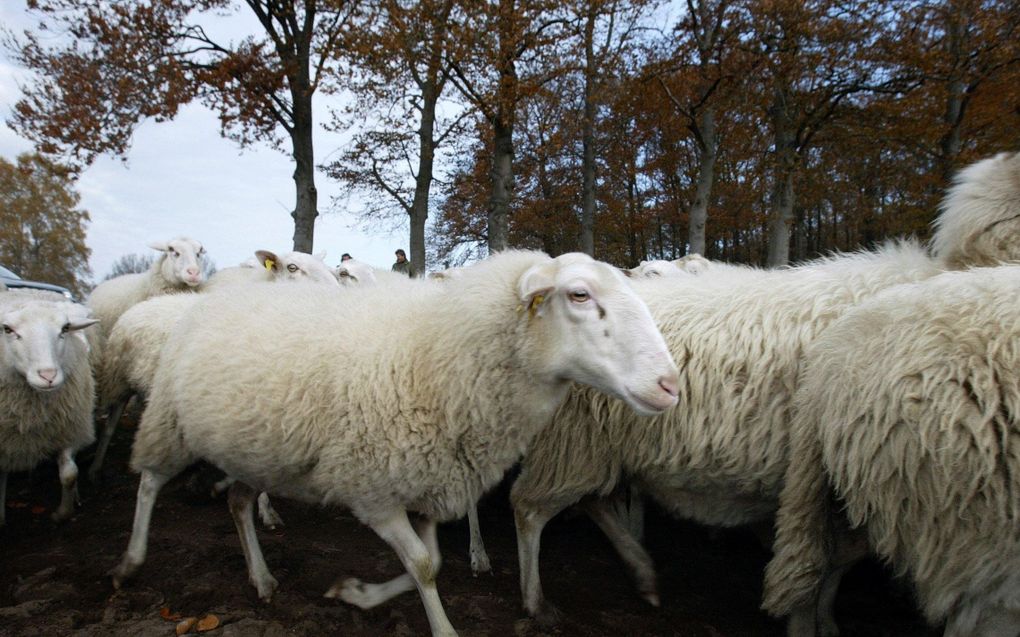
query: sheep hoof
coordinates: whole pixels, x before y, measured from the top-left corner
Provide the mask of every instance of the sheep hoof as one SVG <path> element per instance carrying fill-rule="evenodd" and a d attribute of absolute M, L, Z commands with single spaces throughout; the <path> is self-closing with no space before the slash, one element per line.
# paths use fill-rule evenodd
<path fill-rule="evenodd" d="M 139 565 L 131 562 L 125 557 L 117 566 L 109 571 L 108 574 L 111 578 L 113 586 L 115 590 L 120 590 L 124 582 L 132 575 Z"/>
<path fill-rule="evenodd" d="M 479 555 L 472 553 L 471 558 L 471 569 L 474 576 L 476 576 L 482 573 L 487 573 L 491 572 L 491 566 L 487 554 L 483 553 Z"/>
<path fill-rule="evenodd" d="M 88 478 L 90 482 L 95 485 L 99 485 L 103 482 L 103 478 L 101 468 L 93 466 L 90 469 L 88 473 Z"/>
<path fill-rule="evenodd" d="M 370 589 L 370 586 L 357 578 L 349 578 L 338 584 L 334 584 L 324 596 L 328 598 L 337 598 L 349 604 L 357 607 L 363 610 L 368 610 L 377 606 L 380 602 Z"/>
<path fill-rule="evenodd" d="M 272 600 L 274 594 L 278 587 L 278 582 L 274 577 L 270 576 L 259 582 L 252 582 L 256 589 L 260 600 L 264 603 L 269 604 Z"/>
<path fill-rule="evenodd" d="M 658 609 L 661 605 L 660 595 L 655 591 L 648 591 L 642 593 L 642 597 L 652 606 Z"/>
<path fill-rule="evenodd" d="M 564 619 L 564 614 L 557 607 L 550 603 L 543 600 L 538 610 L 532 614 L 537 623 L 544 628 L 550 628 L 559 624 Z"/>
<path fill-rule="evenodd" d="M 58 523 L 66 521 L 72 517 L 73 513 L 73 508 L 69 507 L 60 507 L 51 514 L 50 517 L 52 521 Z"/>

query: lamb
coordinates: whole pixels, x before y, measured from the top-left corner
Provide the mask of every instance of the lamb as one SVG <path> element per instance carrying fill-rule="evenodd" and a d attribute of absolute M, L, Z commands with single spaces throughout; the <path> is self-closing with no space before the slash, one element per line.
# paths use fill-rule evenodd
<path fill-rule="evenodd" d="M 827 484 L 844 503 L 850 525 L 865 529 L 871 548 L 914 583 L 926 618 L 934 624 L 946 622 L 945 635 L 1020 635 L 1020 463 L 1020 325 L 1016 322 L 1020 298 L 1020 267 L 1005 266 L 946 274 L 878 296 L 845 315 L 807 350 L 791 433 L 798 462 L 790 465 L 778 520 L 775 556 L 768 569 L 767 609 L 781 615 L 807 602 L 821 587 L 826 568 L 825 545 L 830 528 Z"/>
<path fill-rule="evenodd" d="M 57 521 L 67 520 L 73 513 L 77 494 L 77 469 L 73 454 L 94 440 L 92 417 L 94 402 L 94 384 L 89 359 L 89 347 L 86 339 L 77 337 L 80 331 L 98 322 L 89 316 L 86 307 L 64 300 L 42 300 L 36 295 L 9 291 L 0 296 L 0 320 L 4 329 L 0 341 L 0 444 L 0 527 L 5 523 L 5 501 L 7 472 L 31 469 L 43 459 L 56 453 L 62 489 L 61 503 L 51 517 Z"/>
<path fill-rule="evenodd" d="M 458 517 L 519 458 L 537 432 L 547 424 L 575 380 L 623 398 L 631 408 L 647 415 L 660 412 L 676 404 L 676 368 L 644 305 L 617 271 L 584 255 L 564 255 L 554 260 L 540 253 L 506 251 L 466 271 L 462 278 L 439 285 L 409 281 L 401 287 L 362 288 L 328 299 L 305 285 L 273 290 L 248 288 L 205 297 L 181 320 L 167 344 L 133 450 L 132 465 L 141 475 L 134 527 L 127 552 L 113 574 L 117 587 L 144 562 L 148 526 L 155 497 L 164 483 L 197 458 L 204 458 L 238 479 L 229 496 L 252 580 L 261 598 L 268 600 L 276 586 L 256 542 L 251 516 L 255 488 L 313 503 L 346 506 L 393 547 L 408 573 L 378 586 L 351 579 L 339 596 L 345 601 L 367 609 L 416 586 L 424 603 L 433 635 L 455 635 L 442 607 L 434 581 L 441 561 L 435 538 L 436 522 Z M 408 510 L 425 516 L 416 533 L 407 518 Z M 196 385 L 184 381 L 198 372 L 204 381 Z M 288 329 L 298 317 L 306 329 Z M 267 364 L 277 372 L 266 377 Z"/>
<path fill-rule="evenodd" d="M 88 305 L 92 310 L 94 316 L 100 320 L 100 333 L 105 339 L 121 314 L 133 305 L 151 297 L 182 290 L 197 290 L 204 281 L 201 259 L 205 252 L 203 246 L 196 240 L 184 237 L 179 237 L 169 241 L 151 243 L 149 247 L 162 253 L 147 272 L 119 276 L 100 283 L 92 292 L 88 300 Z"/>

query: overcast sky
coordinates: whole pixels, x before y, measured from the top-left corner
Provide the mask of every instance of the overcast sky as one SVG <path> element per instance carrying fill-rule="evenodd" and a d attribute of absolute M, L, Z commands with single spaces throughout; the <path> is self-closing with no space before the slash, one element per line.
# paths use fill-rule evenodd
<path fill-rule="evenodd" d="M 136 131 L 126 163 L 117 158 L 103 158 L 84 172 L 76 187 L 82 197 L 81 206 L 92 214 L 86 242 L 92 251 L 90 263 L 95 281 L 101 279 L 120 255 L 147 252 L 147 243 L 186 234 L 201 241 L 219 268 L 237 264 L 251 256 L 256 249 L 288 251 L 292 248 L 293 224 L 289 213 L 294 207 L 293 161 L 286 155 L 261 144 L 241 151 L 234 143 L 222 138 L 216 114 L 197 104 L 185 106 L 173 121 L 164 123 L 144 122 Z M 380 268 L 391 265 L 395 248 L 408 246 L 407 223 L 395 233 L 385 229 L 362 233 L 356 218 L 345 212 L 326 212 L 338 191 L 337 184 L 319 172 L 316 177 L 320 215 L 315 225 L 314 250 L 327 252 L 326 263 L 336 266 L 343 251 Z M 0 50 L 0 114 L 5 123 L 20 95 L 19 82 L 25 83 L 26 72 L 14 66 L 5 50 Z M 18 31 L 33 23 L 25 12 L 25 0 L 0 1 L 0 24 Z M 0 122 L 0 156 L 12 162 L 20 152 L 32 151 L 32 145 Z M 342 139 L 317 127 L 315 134 L 316 164 L 320 164 L 343 143 Z M 315 105 L 320 123 L 328 105 L 326 96 L 317 95 Z"/>

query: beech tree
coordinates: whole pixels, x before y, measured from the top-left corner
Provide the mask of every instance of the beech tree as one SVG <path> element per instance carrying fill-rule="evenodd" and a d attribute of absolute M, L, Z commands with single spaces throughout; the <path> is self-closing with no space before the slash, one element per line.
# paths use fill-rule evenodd
<path fill-rule="evenodd" d="M 313 139 L 313 95 L 334 88 L 339 74 L 339 56 L 359 8 L 354 0 L 245 0 L 241 2 L 262 30 L 236 41 L 213 36 L 215 21 L 236 20 L 238 7 L 232 0 L 30 0 L 29 5 L 39 18 L 39 28 L 7 41 L 17 61 L 35 73 L 8 124 L 36 143 L 41 152 L 58 155 L 81 167 L 103 154 L 124 155 L 137 125 L 146 119 L 171 120 L 183 105 L 197 99 L 219 113 L 223 133 L 243 146 L 265 141 L 279 149 L 287 139 L 295 165 L 294 249 L 312 253 L 317 204 Z"/>
<path fill-rule="evenodd" d="M 88 212 L 78 208 L 80 197 L 74 188 L 70 172 L 36 154 L 21 154 L 14 164 L 0 157 L 0 263 L 26 278 L 65 286 L 81 299 L 88 290 L 91 271 L 87 263 L 91 252 L 86 243 L 86 227 L 90 219 Z"/>

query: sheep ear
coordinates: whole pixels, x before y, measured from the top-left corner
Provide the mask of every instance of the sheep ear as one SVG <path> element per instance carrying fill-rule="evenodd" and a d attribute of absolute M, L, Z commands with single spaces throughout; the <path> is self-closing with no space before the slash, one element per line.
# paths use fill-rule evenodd
<path fill-rule="evenodd" d="M 621 273 L 625 276 L 629 278 L 634 276 L 633 272 L 631 270 L 625 269 L 620 269 L 618 268 Z"/>
<path fill-rule="evenodd" d="M 155 241 L 148 244 L 150 248 L 157 251 L 166 252 L 169 250 L 169 246 L 168 242 L 162 241 Z"/>
<path fill-rule="evenodd" d="M 314 254 L 313 256 L 321 261 L 325 261 L 327 255 L 327 251 L 321 251 L 319 252 Z"/>
<path fill-rule="evenodd" d="M 89 317 L 88 318 L 73 320 L 68 323 L 68 327 L 69 331 L 74 331 L 83 329 L 100 322 L 100 319 Z"/>
<path fill-rule="evenodd" d="M 556 263 L 549 262 L 531 267 L 520 279 L 518 285 L 519 296 L 521 303 L 521 309 L 527 309 L 531 317 L 541 313 L 544 303 L 555 287 L 555 279 Z"/>
<path fill-rule="evenodd" d="M 275 271 L 279 270 L 279 259 L 273 252 L 265 250 L 257 250 L 255 253 L 256 258 L 260 264 L 268 270 Z"/>

